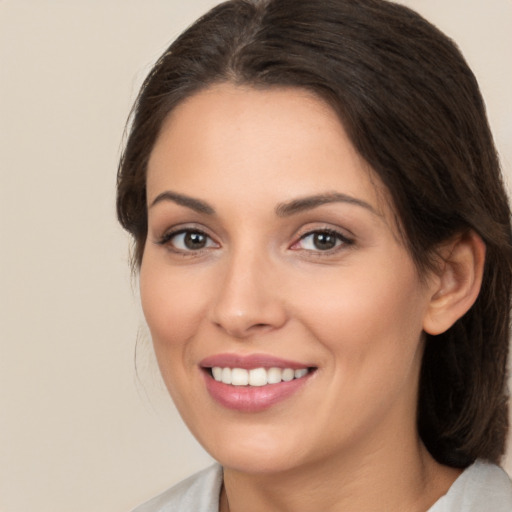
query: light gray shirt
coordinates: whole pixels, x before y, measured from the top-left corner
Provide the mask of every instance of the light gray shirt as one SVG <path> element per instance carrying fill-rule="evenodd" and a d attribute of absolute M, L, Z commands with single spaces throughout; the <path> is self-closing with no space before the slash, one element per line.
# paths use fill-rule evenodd
<path fill-rule="evenodd" d="M 446 495 L 440 498 L 427 512 L 512 512 L 512 483 L 506 473 L 498 466 L 481 461 L 477 461 L 463 472 L 453 484 Z M 219 497 L 222 484 L 222 467 L 216 464 L 185 480 L 144 504 L 136 508 L 133 512 L 219 512 Z"/>

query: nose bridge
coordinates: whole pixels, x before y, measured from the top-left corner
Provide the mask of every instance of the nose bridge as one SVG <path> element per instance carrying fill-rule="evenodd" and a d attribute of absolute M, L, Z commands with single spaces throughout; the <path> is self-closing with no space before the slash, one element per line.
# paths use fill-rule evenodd
<path fill-rule="evenodd" d="M 223 267 L 219 277 L 219 285 L 214 303 L 212 307 L 212 321 L 230 335 L 241 338 L 247 337 L 257 331 L 268 330 L 282 326 L 286 319 L 286 312 L 278 293 L 278 286 L 275 280 L 274 264 L 269 254 L 252 243 L 240 244 L 231 251 L 223 263 Z"/>

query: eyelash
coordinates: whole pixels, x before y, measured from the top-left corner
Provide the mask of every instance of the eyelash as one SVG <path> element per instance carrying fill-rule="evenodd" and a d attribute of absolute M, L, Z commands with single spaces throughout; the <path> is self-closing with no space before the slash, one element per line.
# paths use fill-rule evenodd
<path fill-rule="evenodd" d="M 321 235 L 335 238 L 335 246 L 324 250 L 316 248 L 317 249 L 302 249 L 307 252 L 322 254 L 331 254 L 336 252 L 345 246 L 345 248 L 354 244 L 354 240 L 348 237 L 336 230 L 324 228 L 325 229 L 317 229 L 309 231 L 300 236 L 299 240 L 292 245 L 292 250 L 300 243 L 309 238 Z M 299 247 L 294 250 L 301 250 Z"/>
<path fill-rule="evenodd" d="M 167 232 L 155 242 L 159 245 L 166 246 L 175 253 L 184 254 L 197 254 L 209 249 L 213 246 L 218 244 L 206 233 L 202 229 L 188 228 L 183 228 L 178 230 Z M 191 248 L 178 248 L 172 243 L 174 239 L 181 235 L 188 235 L 198 235 L 206 238 L 206 246 L 195 249 Z"/>
<path fill-rule="evenodd" d="M 333 229 L 324 228 L 320 229 L 311 230 L 301 235 L 299 239 L 291 245 L 290 250 L 302 250 L 306 252 L 320 255 L 323 254 L 329 255 L 354 244 L 354 240 Z M 201 229 L 187 228 L 183 228 L 165 233 L 160 239 L 156 241 L 156 244 L 166 246 L 173 252 L 186 255 L 199 254 L 206 250 L 219 246 L 210 236 Z M 298 247 L 301 243 L 311 237 L 317 237 L 321 236 L 332 237 L 335 239 L 335 246 L 323 249 L 315 248 L 304 248 Z M 186 235 L 204 237 L 206 246 L 197 248 L 176 247 L 176 242 L 172 243 L 174 239 L 181 235 L 188 236 Z M 314 238 L 311 244 L 315 244 Z M 182 244 L 186 244 L 185 239 Z"/>

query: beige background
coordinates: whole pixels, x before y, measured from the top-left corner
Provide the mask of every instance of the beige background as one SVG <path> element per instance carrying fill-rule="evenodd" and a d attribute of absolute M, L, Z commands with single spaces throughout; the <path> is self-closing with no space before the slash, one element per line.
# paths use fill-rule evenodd
<path fill-rule="evenodd" d="M 131 282 L 127 262 L 127 237 L 115 223 L 114 190 L 116 167 L 125 119 L 142 79 L 151 64 L 177 34 L 216 1 L 207 0 L 0 0 L 0 294 L 0 512 L 124 512 L 210 461 L 186 431 L 162 389 L 141 320 L 135 282 Z M 512 0 L 409 0 L 405 3 L 419 10 L 458 41 L 480 80 L 506 173 L 512 174 L 512 71 L 509 60 L 512 49 Z M 139 329 L 138 378 L 134 366 L 135 341 Z M 505 464 L 512 474 L 512 456 Z"/>

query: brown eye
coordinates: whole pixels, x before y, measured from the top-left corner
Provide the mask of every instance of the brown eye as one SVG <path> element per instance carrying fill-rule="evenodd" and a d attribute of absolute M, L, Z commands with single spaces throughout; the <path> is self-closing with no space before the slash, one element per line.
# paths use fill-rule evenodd
<path fill-rule="evenodd" d="M 197 250 L 206 247 L 208 241 L 208 237 L 204 233 L 198 232 L 185 232 L 183 239 L 183 243 L 187 249 L 192 250 Z"/>
<path fill-rule="evenodd" d="M 179 231 L 168 233 L 162 237 L 162 238 L 158 243 L 161 245 L 165 245 L 174 250 L 180 252 L 191 252 L 219 246 L 212 240 L 212 238 L 202 231 L 190 229 L 184 229 Z"/>
<path fill-rule="evenodd" d="M 308 233 L 302 236 L 298 242 L 294 244 L 293 249 L 297 249 L 316 252 L 324 252 L 336 249 L 342 246 L 350 245 L 354 242 L 338 232 L 331 230 L 316 230 Z"/>
<path fill-rule="evenodd" d="M 321 250 L 328 250 L 334 248 L 337 244 L 338 240 L 336 236 L 330 233 L 315 233 L 313 236 L 313 240 L 312 242 L 316 249 Z"/>

